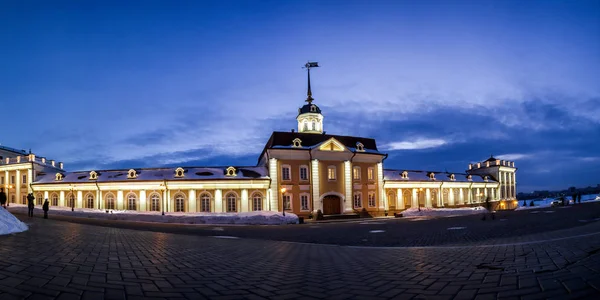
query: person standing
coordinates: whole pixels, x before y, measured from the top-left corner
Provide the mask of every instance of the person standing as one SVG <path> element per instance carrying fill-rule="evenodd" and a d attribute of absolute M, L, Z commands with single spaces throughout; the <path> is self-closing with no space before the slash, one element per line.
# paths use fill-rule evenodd
<path fill-rule="evenodd" d="M 6 209 L 6 205 L 7 199 L 6 193 L 4 192 L 3 188 L 0 188 L 0 205 Z"/>
<path fill-rule="evenodd" d="M 484 220 L 485 222 L 487 214 L 489 213 L 492 220 L 496 219 L 495 218 L 495 215 L 492 210 L 492 205 L 490 200 L 491 200 L 489 196 L 487 196 L 485 201 L 486 209 L 489 212 L 484 213 L 482 220 Z"/>
<path fill-rule="evenodd" d="M 35 198 L 33 195 L 33 193 L 29 193 L 27 196 L 28 206 L 28 215 L 29 217 L 33 217 L 34 203 Z"/>
<path fill-rule="evenodd" d="M 49 205 L 48 199 L 45 199 L 45 201 L 43 205 L 44 217 L 44 219 L 48 219 L 48 215 Z"/>

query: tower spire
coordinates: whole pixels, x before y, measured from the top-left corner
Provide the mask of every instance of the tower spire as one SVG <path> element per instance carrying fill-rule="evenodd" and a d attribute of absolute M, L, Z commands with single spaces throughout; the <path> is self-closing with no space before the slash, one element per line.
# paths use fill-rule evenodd
<path fill-rule="evenodd" d="M 316 67 L 320 67 L 318 66 L 318 62 L 307 62 L 304 67 L 305 68 L 307 69 L 308 79 L 307 98 L 305 101 L 309 104 L 311 104 L 314 99 L 312 96 L 311 86 L 310 79 L 310 68 Z"/>

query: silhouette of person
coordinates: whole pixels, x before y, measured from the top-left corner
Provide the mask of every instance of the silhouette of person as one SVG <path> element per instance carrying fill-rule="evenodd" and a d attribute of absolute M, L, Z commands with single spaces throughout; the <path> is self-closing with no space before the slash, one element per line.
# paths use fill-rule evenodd
<path fill-rule="evenodd" d="M 0 188 L 0 205 L 6 209 L 6 205 L 7 199 L 6 193 L 4 192 L 3 188 Z"/>
<path fill-rule="evenodd" d="M 489 195 L 485 200 L 485 205 L 488 212 L 484 213 L 482 220 L 484 220 L 485 222 L 487 214 L 489 213 L 492 220 L 496 219 L 495 218 L 495 215 L 492 210 L 492 205 L 490 199 Z"/>
<path fill-rule="evenodd" d="M 49 205 L 48 199 L 45 199 L 45 201 L 42 208 L 43 208 L 44 214 L 44 219 L 48 219 L 48 215 Z"/>
<path fill-rule="evenodd" d="M 27 196 L 28 206 L 28 215 L 29 217 L 33 217 L 34 203 L 35 198 L 33 195 L 33 193 L 29 193 Z"/>

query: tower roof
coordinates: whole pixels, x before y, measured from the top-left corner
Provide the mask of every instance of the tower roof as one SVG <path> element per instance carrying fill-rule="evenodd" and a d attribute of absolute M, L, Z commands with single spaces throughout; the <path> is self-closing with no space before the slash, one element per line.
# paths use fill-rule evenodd
<path fill-rule="evenodd" d="M 317 105 L 313 104 L 305 104 L 305 105 L 300 108 L 299 107 L 298 115 L 306 113 L 316 113 L 321 114 L 321 110 Z"/>

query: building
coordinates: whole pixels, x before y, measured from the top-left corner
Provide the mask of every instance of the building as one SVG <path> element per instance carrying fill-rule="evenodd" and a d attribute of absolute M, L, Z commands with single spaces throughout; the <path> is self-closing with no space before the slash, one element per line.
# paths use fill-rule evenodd
<path fill-rule="evenodd" d="M 392 214 L 413 207 L 450 207 L 480 205 L 489 196 L 498 209 L 510 209 L 516 207 L 516 170 L 514 162 L 490 158 L 482 162 L 470 164 L 464 173 L 425 171 L 384 168 L 384 161 L 388 155 L 379 151 L 374 139 L 369 138 L 326 134 L 324 130 L 324 116 L 312 97 L 309 68 L 307 101 L 298 111 L 297 119 L 298 129 L 290 132 L 273 132 L 260 155 L 256 166 L 149 168 L 136 168 L 116 170 L 93 170 L 78 172 L 67 172 L 62 163 L 12 148 L 0 147 L 0 184 L 7 193 L 9 203 L 26 203 L 26 193 L 34 193 L 37 204 L 48 198 L 51 206 L 167 212 L 243 212 L 260 210 L 287 211 L 306 216 L 319 210 L 325 215 L 348 214 L 365 211 L 372 215 Z"/>

